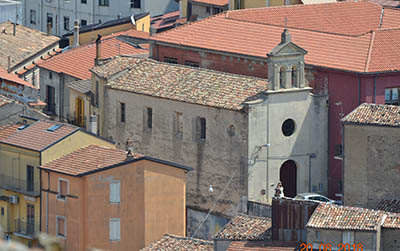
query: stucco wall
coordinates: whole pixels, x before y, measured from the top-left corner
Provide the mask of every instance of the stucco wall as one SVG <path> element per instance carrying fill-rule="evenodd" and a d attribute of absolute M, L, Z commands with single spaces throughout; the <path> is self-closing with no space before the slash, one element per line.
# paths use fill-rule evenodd
<path fill-rule="evenodd" d="M 222 12 L 226 10 L 228 8 L 224 7 L 216 6 L 213 5 L 199 4 L 195 2 L 192 2 L 192 15 L 197 16 L 197 20 L 205 18 L 209 16 L 213 15 L 213 9 L 216 8 L 220 9 L 220 12 Z M 207 12 L 207 5 L 209 8 L 209 12 Z"/>
<path fill-rule="evenodd" d="M 264 203 L 270 203 L 273 195 L 275 186 L 280 180 L 280 170 L 283 163 L 288 160 L 292 160 L 296 163 L 297 169 L 297 193 L 312 191 L 315 186 L 315 191 L 323 194 L 327 194 L 327 128 L 325 123 L 319 125 L 320 119 L 327 118 L 327 106 L 325 101 L 310 94 L 310 88 L 306 88 L 301 91 L 294 89 L 278 92 L 271 92 L 265 101 L 261 104 L 250 105 L 249 116 L 249 188 L 249 200 Z M 292 119 L 295 123 L 295 131 L 291 136 L 287 137 L 282 134 L 282 123 L 288 119 Z M 265 195 L 262 194 L 261 190 L 265 190 Z"/>
<path fill-rule="evenodd" d="M 327 244 L 331 244 L 332 250 L 340 250 L 340 244 L 344 244 L 342 237 L 342 231 L 338 230 L 314 229 L 307 228 L 307 243 L 312 243 L 314 248 L 318 249 L 321 243 Z M 362 250 L 367 251 L 372 251 L 376 250 L 376 232 L 370 231 L 354 231 L 354 243 L 357 245 L 359 242 L 363 246 Z M 320 240 L 317 239 L 317 231 L 321 232 L 320 233 Z"/>
<path fill-rule="evenodd" d="M 398 151 L 400 145 L 399 128 L 391 127 L 344 125 L 344 147 L 345 154 L 344 165 L 344 205 L 353 206 L 375 208 L 381 199 L 395 199 L 396 195 L 400 193 L 400 187 L 398 186 L 400 179 L 400 172 L 398 165 L 400 158 Z"/>
<path fill-rule="evenodd" d="M 381 233 L 381 250 L 384 251 L 395 251 L 400 250 L 400 230 L 398 229 L 383 229 Z"/>
<path fill-rule="evenodd" d="M 134 151 L 143 154 L 183 164 L 196 169 L 188 174 L 187 183 L 187 205 L 194 208 L 209 209 L 223 189 L 232 175 L 236 172 L 231 184 L 213 211 L 227 215 L 233 215 L 244 210 L 247 192 L 247 117 L 245 113 L 240 112 L 184 103 L 114 90 L 107 88 L 104 115 L 108 117 L 104 119 L 104 136 L 109 137 L 119 143 L 122 149 L 127 139 L 133 140 Z M 198 116 L 206 118 L 206 140 L 196 139 L 196 120 Z M 183 134 L 178 135 L 174 133 L 175 112 L 183 113 Z M 145 127 L 144 116 L 146 107 L 151 107 L 153 111 L 153 128 L 150 130 Z M 119 122 L 120 102 L 126 103 L 126 123 Z M 232 124 L 235 129 L 234 136 L 229 136 L 228 129 Z M 214 192 L 209 191 L 211 185 Z"/>
<path fill-rule="evenodd" d="M 3 125 L 13 123 L 20 121 L 21 121 L 21 117 L 18 115 L 23 115 L 37 119 L 49 119 L 49 117 L 43 113 L 35 109 L 29 108 L 28 106 L 17 103 L 15 102 L 11 102 L 13 103 L 6 104 L 2 106 L 0 106 L 0 126 Z"/>

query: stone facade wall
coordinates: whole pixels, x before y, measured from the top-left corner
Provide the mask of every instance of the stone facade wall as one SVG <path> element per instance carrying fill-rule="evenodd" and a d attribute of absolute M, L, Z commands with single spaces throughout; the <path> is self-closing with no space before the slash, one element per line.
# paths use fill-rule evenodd
<path fill-rule="evenodd" d="M 396 251 L 400 250 L 400 230 L 398 229 L 383 229 L 381 232 L 381 250 L 384 251 Z"/>
<path fill-rule="evenodd" d="M 375 208 L 381 199 L 398 199 L 397 195 L 400 194 L 400 170 L 399 166 L 400 158 L 400 154 L 398 151 L 400 144 L 399 128 L 358 125 L 344 125 L 344 204 L 348 206 Z"/>
<path fill-rule="evenodd" d="M 127 139 L 133 140 L 134 152 L 186 165 L 195 168 L 187 175 L 187 205 L 192 208 L 206 211 L 210 209 L 232 176 L 232 181 L 215 207 L 213 212 L 223 215 L 232 216 L 246 210 L 247 194 L 247 151 L 248 134 L 247 125 L 248 121 L 247 114 L 243 112 L 222 109 L 174 101 L 110 89 L 106 88 L 104 109 L 104 129 L 102 135 L 119 143 L 119 148 L 124 148 Z M 198 117 L 206 118 L 206 139 L 197 139 L 197 122 Z M 126 109 L 126 122 L 120 122 L 120 102 L 124 102 Z M 183 124 L 183 129 L 181 133 L 177 133 L 177 113 L 181 113 Z M 147 108 L 152 108 L 152 128 L 147 128 Z"/>

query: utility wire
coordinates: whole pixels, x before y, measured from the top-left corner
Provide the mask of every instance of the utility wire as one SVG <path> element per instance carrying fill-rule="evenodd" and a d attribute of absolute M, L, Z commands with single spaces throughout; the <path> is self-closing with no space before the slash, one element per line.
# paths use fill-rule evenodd
<path fill-rule="evenodd" d="M 217 204 L 228 187 L 232 181 L 233 179 L 240 167 L 240 165 L 239 165 L 234 172 L 230 178 L 228 182 L 224 188 L 221 192 L 211 209 L 208 212 L 206 216 L 200 224 L 199 224 L 194 232 L 190 238 L 193 238 L 196 234 L 200 228 L 205 222 L 208 218 L 211 213 Z"/>

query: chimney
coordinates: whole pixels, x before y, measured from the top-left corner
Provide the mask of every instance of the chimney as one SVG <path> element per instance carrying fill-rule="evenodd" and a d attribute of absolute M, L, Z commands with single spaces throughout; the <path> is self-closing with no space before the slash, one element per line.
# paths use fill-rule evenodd
<path fill-rule="evenodd" d="M 14 21 L 13 26 L 13 34 L 15 37 L 16 33 L 16 24 Z"/>
<path fill-rule="evenodd" d="M 7 68 L 7 72 L 10 73 L 11 69 L 11 60 L 9 55 L 8 57 L 8 63 Z"/>
<path fill-rule="evenodd" d="M 73 47 L 78 47 L 79 45 L 79 20 L 75 20 L 74 23 L 74 42 Z"/>
<path fill-rule="evenodd" d="M 96 52 L 95 65 L 99 65 L 99 61 L 101 58 L 101 36 L 102 35 L 98 34 L 98 38 L 96 40 Z"/>
<path fill-rule="evenodd" d="M 52 24 L 51 23 L 47 23 L 47 36 L 51 35 L 52 31 Z"/>
<path fill-rule="evenodd" d="M 97 119 L 96 115 L 90 115 L 89 120 L 89 131 L 94 134 L 97 134 Z"/>

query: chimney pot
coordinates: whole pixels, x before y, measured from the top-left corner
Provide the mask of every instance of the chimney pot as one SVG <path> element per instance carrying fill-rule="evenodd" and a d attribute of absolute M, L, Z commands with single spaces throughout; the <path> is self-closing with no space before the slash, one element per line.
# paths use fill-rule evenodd
<path fill-rule="evenodd" d="M 99 61 L 101 58 L 101 37 L 103 37 L 99 34 L 98 33 L 98 38 L 96 40 L 96 52 L 95 65 L 99 65 Z"/>
<path fill-rule="evenodd" d="M 10 73 L 11 69 L 11 59 L 9 55 L 8 57 L 8 63 L 7 68 L 7 72 Z"/>

